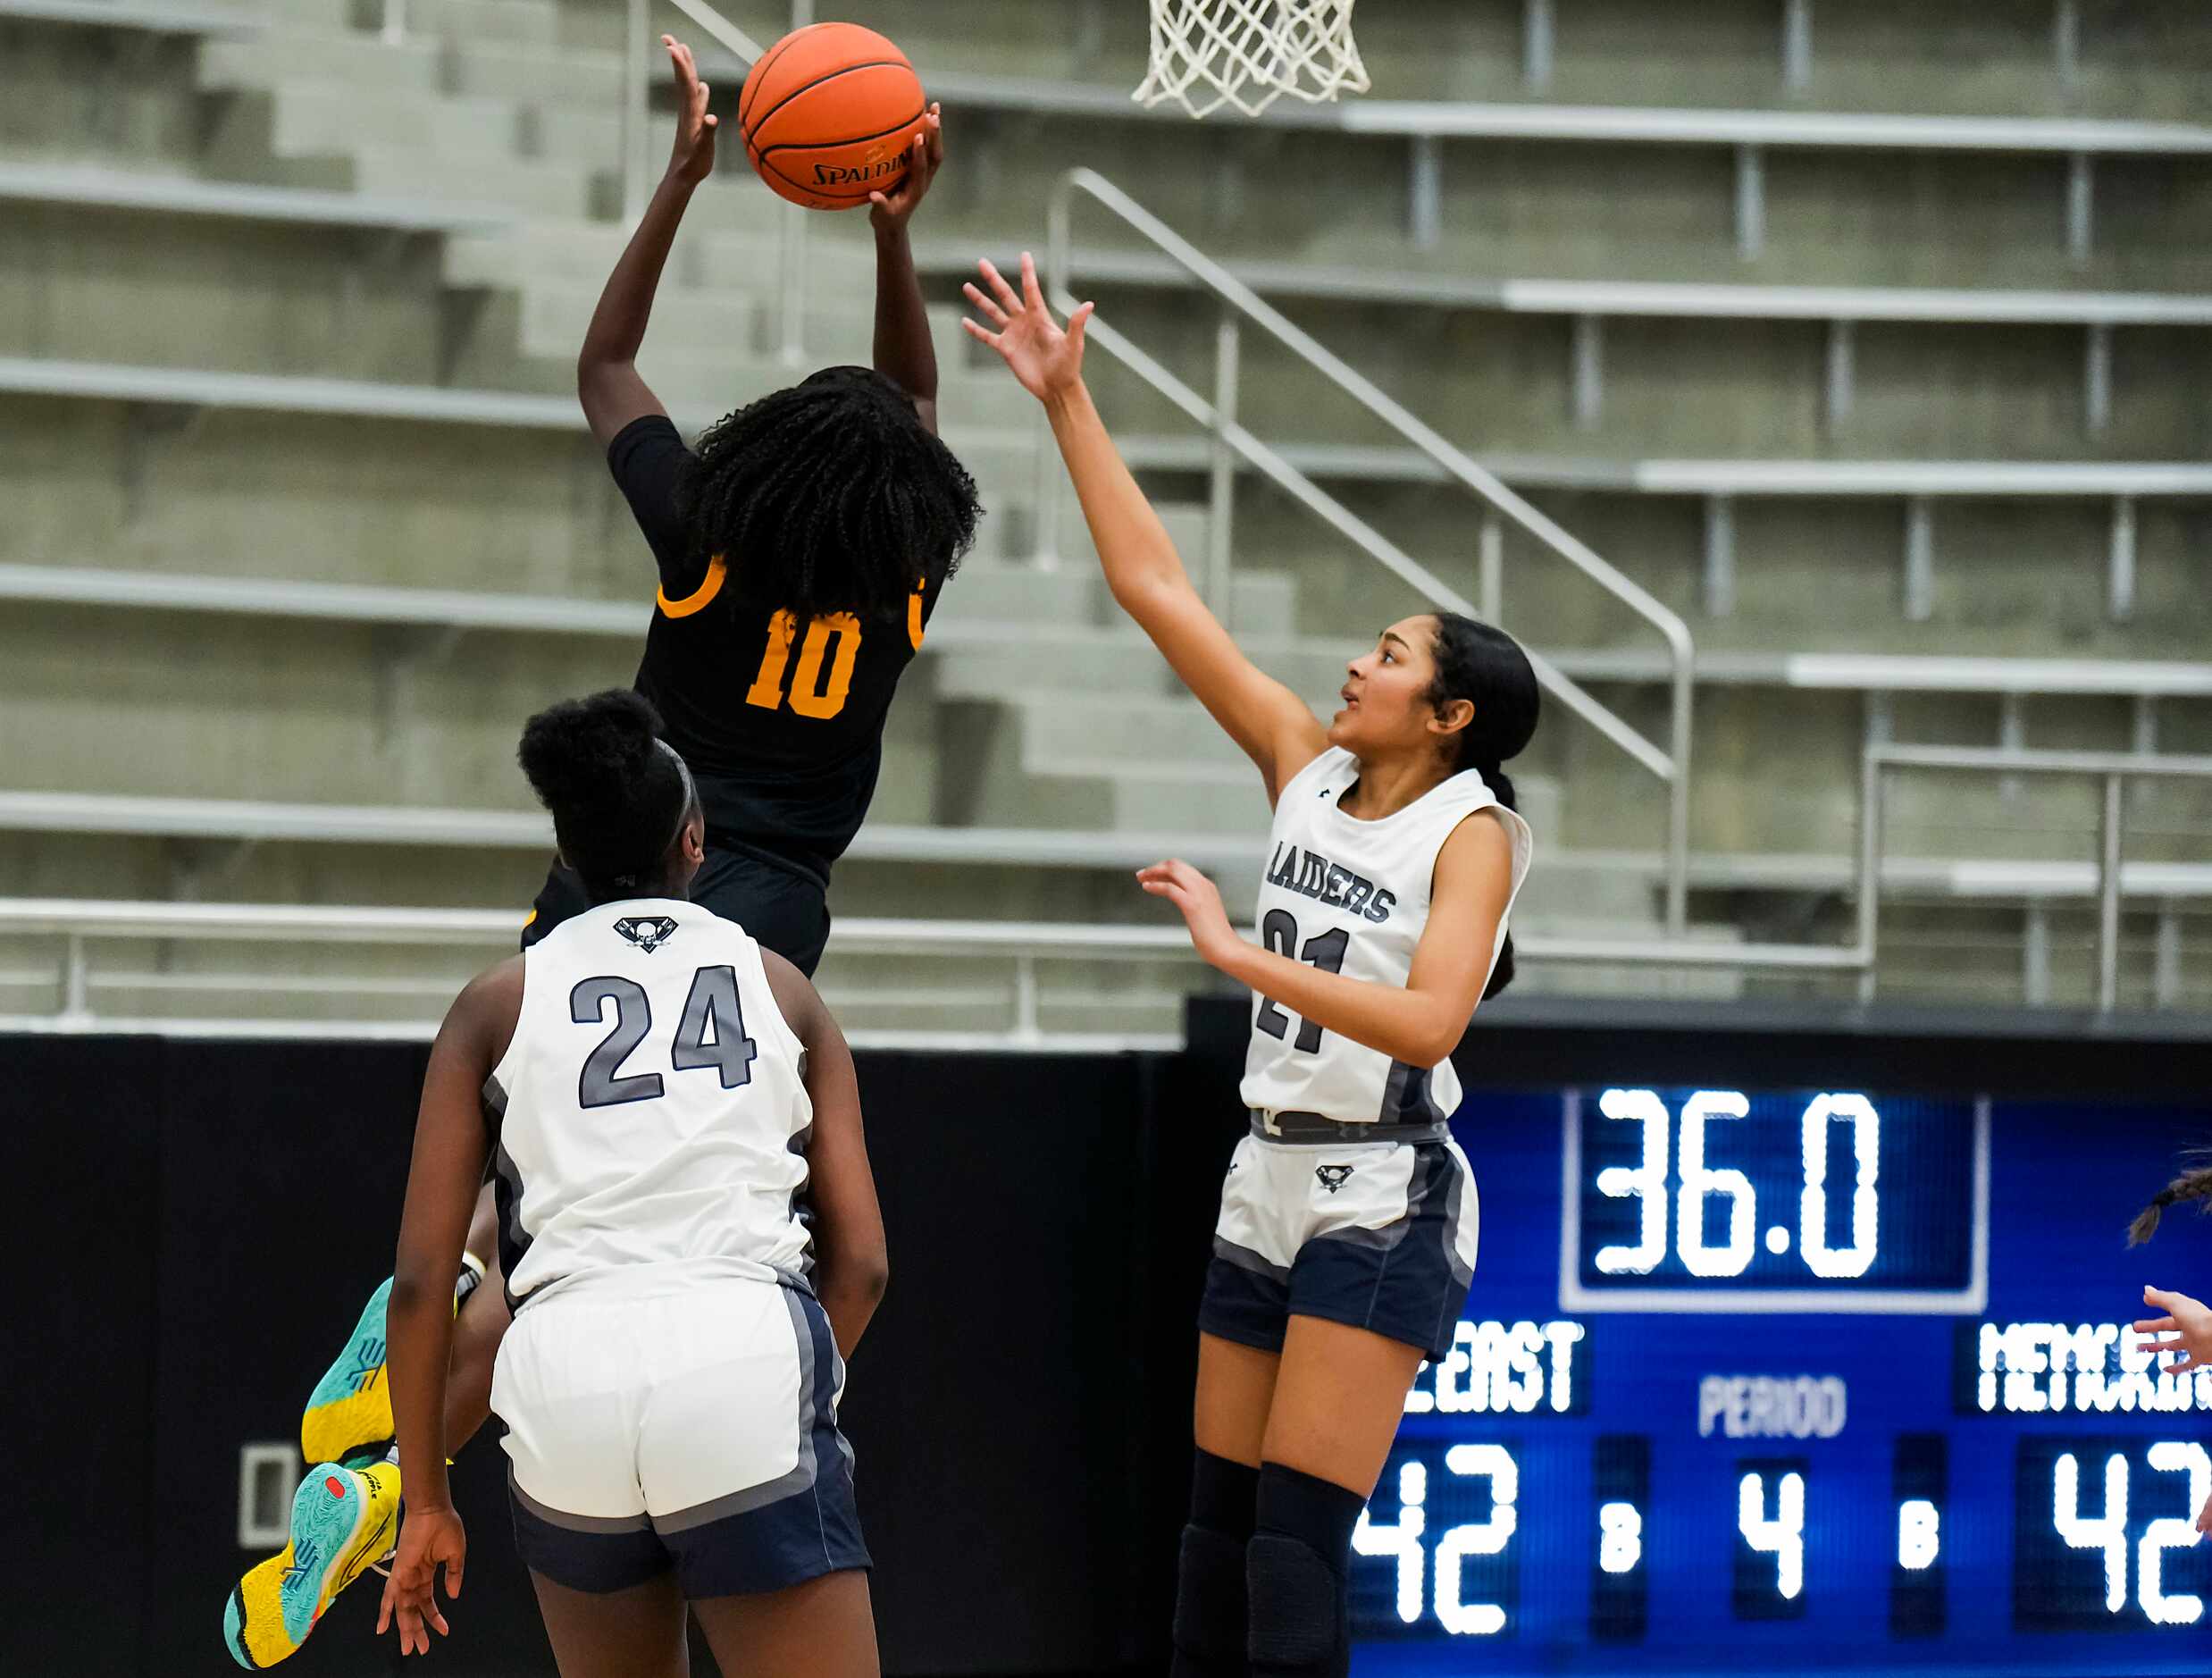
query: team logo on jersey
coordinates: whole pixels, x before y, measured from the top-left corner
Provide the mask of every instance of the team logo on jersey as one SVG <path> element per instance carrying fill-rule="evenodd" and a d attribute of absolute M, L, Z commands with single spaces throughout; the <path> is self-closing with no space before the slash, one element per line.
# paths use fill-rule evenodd
<path fill-rule="evenodd" d="M 625 917 L 614 923 L 614 931 L 649 955 L 670 939 L 677 929 L 677 923 L 670 917 Z"/>
<path fill-rule="evenodd" d="M 1317 1179 L 1333 1195 L 1337 1192 L 1356 1169 L 1349 1165 L 1320 1165 L 1316 1168 Z"/>

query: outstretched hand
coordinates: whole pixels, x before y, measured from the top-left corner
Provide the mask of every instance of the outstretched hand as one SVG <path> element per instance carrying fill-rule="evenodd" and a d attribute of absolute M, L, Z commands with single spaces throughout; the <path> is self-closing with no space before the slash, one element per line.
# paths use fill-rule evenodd
<path fill-rule="evenodd" d="M 431 1646 L 427 1627 L 445 1637 L 450 1629 L 437 1602 L 436 1582 L 439 1567 L 444 1565 L 448 1598 L 457 1600 L 461 1590 L 466 1548 L 465 1534 L 457 1512 L 450 1508 L 406 1509 L 396 1555 L 385 1585 L 376 1629 L 380 1636 L 397 1620 L 402 1655 L 428 1652 Z"/>
<path fill-rule="evenodd" d="M 717 118 L 708 110 L 710 88 L 700 79 L 691 50 L 670 35 L 660 38 L 671 58 L 677 80 L 678 127 L 669 169 L 671 176 L 693 185 L 702 182 L 714 168 Z"/>
<path fill-rule="evenodd" d="M 1025 251 L 1021 262 L 1022 289 L 1018 295 L 990 261 L 981 261 L 978 270 L 993 291 L 989 296 L 972 281 L 963 287 L 968 299 L 996 331 L 968 317 L 961 323 L 969 334 L 999 352 L 1025 389 L 1040 400 L 1048 400 L 1080 384 L 1085 325 L 1096 306 L 1085 302 L 1072 313 L 1064 331 L 1054 320 L 1038 281 L 1033 257 Z"/>
<path fill-rule="evenodd" d="M 1227 914 L 1219 890 L 1211 879 L 1186 861 L 1170 859 L 1139 870 L 1136 877 L 1145 893 L 1169 900 L 1184 917 L 1197 954 L 1211 965 L 1219 967 L 1242 941 Z"/>
<path fill-rule="evenodd" d="M 2165 1311 L 2166 1315 L 2137 1321 L 2132 1326 L 2143 1338 L 2143 1349 L 2156 1359 L 2166 1355 L 2179 1355 L 2181 1362 L 2162 1365 L 2163 1372 L 2178 1374 L 2212 1367 L 2212 1309 L 2188 1295 L 2145 1287 L 2143 1297 L 2147 1305 Z"/>
<path fill-rule="evenodd" d="M 925 130 L 912 141 L 909 170 L 893 191 L 876 190 L 870 193 L 871 223 L 879 231 L 902 230 L 927 193 L 945 157 L 941 105 L 933 103 L 926 114 Z"/>

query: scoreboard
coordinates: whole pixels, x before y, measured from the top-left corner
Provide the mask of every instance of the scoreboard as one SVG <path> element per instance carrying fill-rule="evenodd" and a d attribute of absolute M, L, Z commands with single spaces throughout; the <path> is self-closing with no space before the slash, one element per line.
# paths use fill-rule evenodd
<path fill-rule="evenodd" d="M 2198 1673 L 2212 1665 L 2212 1543 L 2196 1544 L 2193 1516 L 2212 1489 L 2212 1371 L 2178 1377 L 2157 1369 L 2132 1330 L 2144 1285 L 2212 1290 L 2212 1227 L 2176 1214 L 2152 1247 L 2127 1252 L 2124 1228 L 2185 1148 L 2212 1141 L 2212 1107 L 1931 1096 L 1878 1087 L 1732 1088 L 1623 1084 L 1468 1095 L 1453 1127 L 1474 1167 L 1481 1220 L 1476 1279 L 1450 1355 L 1420 1370 L 1399 1436 L 1355 1536 L 1352 1582 L 1358 1673 L 1876 1672 L 1973 1666 L 2018 1674 Z"/>

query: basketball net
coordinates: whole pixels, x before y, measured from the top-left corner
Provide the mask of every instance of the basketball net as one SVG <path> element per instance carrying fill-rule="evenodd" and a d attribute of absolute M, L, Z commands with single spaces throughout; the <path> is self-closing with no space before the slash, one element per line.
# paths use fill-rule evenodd
<path fill-rule="evenodd" d="M 1256 117 L 1284 93 L 1315 104 L 1368 90 L 1370 83 L 1354 42 L 1351 26 L 1353 0 L 1151 0 L 1151 60 L 1147 78 L 1133 96 L 1146 106 L 1176 101 L 1200 119 L 1227 105 Z"/>

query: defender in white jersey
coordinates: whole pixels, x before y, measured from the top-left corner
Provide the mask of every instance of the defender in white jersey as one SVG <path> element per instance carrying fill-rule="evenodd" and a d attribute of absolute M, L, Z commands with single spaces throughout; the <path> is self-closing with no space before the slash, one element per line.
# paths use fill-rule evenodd
<path fill-rule="evenodd" d="M 427 1073 L 389 1313 L 394 1406 L 407 1508 L 385 1611 L 400 1619 L 403 1649 L 428 1648 L 424 1623 L 445 1632 L 432 1586 L 440 1563 L 456 1595 L 465 1542 L 446 1496 L 444 1419 L 453 1313 L 430 1279 L 454 1268 L 488 1154 L 497 1184 L 501 1271 L 514 1321 L 499 1350 L 490 1406 L 505 1423 L 514 1528 L 566 1678 L 682 1674 L 688 1601 L 725 1670 L 875 1678 L 876 1655 L 849 1447 L 836 1426 L 844 1363 L 884 1287 L 883 1243 L 849 1051 L 806 977 L 735 925 L 683 897 L 703 853 L 697 791 L 644 699 L 624 690 L 550 709 L 525 730 L 521 758 L 593 903 L 463 991 L 442 1028 Z"/>
<path fill-rule="evenodd" d="M 1532 849 L 1501 763 L 1526 747 L 1538 718 L 1538 684 L 1528 659 L 1503 632 L 1447 612 L 1395 622 L 1349 668 L 1341 709 L 1325 729 L 1301 699 L 1247 660 L 1194 591 L 1163 526 L 1117 453 L 1080 378 L 1085 304 L 1062 330 L 1052 320 L 1026 256 L 1019 293 L 985 263 L 968 331 L 996 349 L 1047 410 L 1116 600 L 1147 632 L 1177 674 L 1260 769 L 1275 813 L 1255 944 L 1237 935 L 1211 883 L 1180 860 L 1142 869 L 1139 881 L 1182 911 L 1200 955 L 1255 992 L 1243 1096 L 1251 1119 L 1228 1171 L 1201 1319 L 1192 1514 L 1182 1537 L 1173 1678 L 1339 1678 L 1350 1666 L 1345 1573 L 1356 1522 L 1380 1471 L 1421 1358 L 1445 1355 L 1469 1290 L 1476 1255 L 1476 1192 L 1468 1162 L 1445 1128 L 1461 1094 L 1449 1058 L 1480 999 L 1501 989 L 1512 969 L 1507 921 Z"/>

